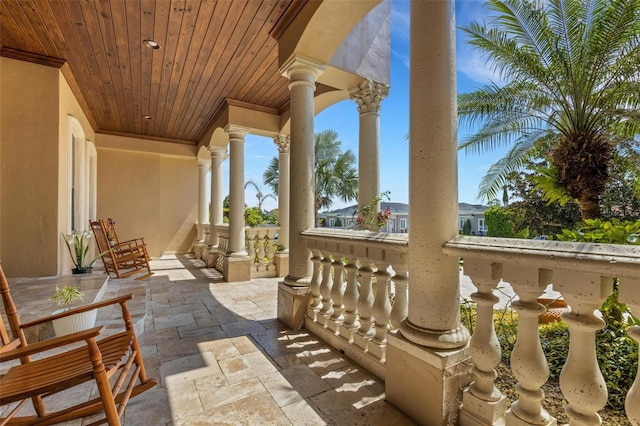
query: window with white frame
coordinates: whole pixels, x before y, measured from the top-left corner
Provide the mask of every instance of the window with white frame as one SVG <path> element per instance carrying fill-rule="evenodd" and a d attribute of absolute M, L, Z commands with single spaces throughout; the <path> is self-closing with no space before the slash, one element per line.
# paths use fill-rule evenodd
<path fill-rule="evenodd" d="M 97 153 L 94 144 L 86 140 L 84 131 L 79 121 L 74 117 L 68 116 L 69 135 L 68 142 L 69 215 L 69 231 L 81 231 L 87 228 L 89 219 L 95 219 L 97 201 L 96 197 L 97 181 Z"/>
<path fill-rule="evenodd" d="M 459 230 L 462 231 L 464 227 L 464 225 L 465 219 L 461 218 L 459 218 Z"/>
<path fill-rule="evenodd" d="M 478 220 L 478 231 L 486 232 L 487 230 L 486 224 L 485 223 L 485 219 L 483 218 L 479 219 Z"/>
<path fill-rule="evenodd" d="M 407 224 L 407 219 L 405 218 L 401 218 L 400 221 L 400 231 L 402 232 L 406 232 Z"/>

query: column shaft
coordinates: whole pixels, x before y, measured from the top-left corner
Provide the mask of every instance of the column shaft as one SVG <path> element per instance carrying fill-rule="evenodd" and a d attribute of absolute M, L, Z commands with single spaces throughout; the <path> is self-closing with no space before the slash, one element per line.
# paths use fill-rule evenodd
<path fill-rule="evenodd" d="M 291 147 L 290 151 L 291 169 L 290 182 L 291 186 L 290 199 L 290 241 L 289 274 L 285 279 L 286 283 L 292 285 L 300 285 L 300 280 L 310 277 L 312 269 L 309 253 L 306 243 L 299 235 L 304 231 L 315 226 L 315 221 L 314 126 L 314 100 L 315 82 L 317 77 L 323 69 L 316 63 L 299 57 L 295 57 L 283 66 L 283 73 L 290 81 L 289 88 L 291 92 Z"/>
<path fill-rule="evenodd" d="M 218 246 L 218 237 L 215 225 L 223 222 L 223 199 L 224 195 L 223 190 L 223 169 L 222 165 L 225 152 L 223 148 L 218 148 L 216 149 L 210 148 L 211 154 L 211 192 L 210 215 L 210 231 L 208 244 L 214 246 Z"/>
<path fill-rule="evenodd" d="M 198 241 L 202 241 L 204 238 L 204 227 L 209 224 L 209 201 L 207 195 L 207 175 L 210 165 L 210 161 L 205 161 L 199 160 L 198 163 L 199 172 L 198 213 Z"/>
<path fill-rule="evenodd" d="M 380 139 L 379 134 L 380 104 L 384 97 L 388 94 L 389 86 L 365 80 L 356 88 L 350 91 L 350 98 L 357 102 L 360 115 L 359 120 L 359 159 L 358 205 L 361 209 L 380 194 L 380 156 L 379 151 Z M 380 208 L 379 203 L 373 208 L 377 212 Z"/>
<path fill-rule="evenodd" d="M 433 348 L 450 349 L 464 346 L 469 338 L 468 331 L 459 323 L 459 280 L 458 259 L 443 254 L 442 246 L 457 234 L 458 193 L 457 180 L 455 29 L 453 2 L 447 1 L 428 2 L 414 1 L 411 5 L 411 40 L 410 107 L 409 224 L 411 237 L 409 241 L 409 305 L 408 318 L 402 323 L 401 332 L 406 338 L 421 345 Z"/>
<path fill-rule="evenodd" d="M 289 219 L 290 175 L 290 135 L 280 134 L 274 140 L 279 149 L 279 169 L 278 192 L 278 213 L 280 229 L 278 236 L 278 243 L 284 247 L 284 251 L 288 251 L 289 245 L 289 229 L 290 223 Z"/>
<path fill-rule="evenodd" d="M 244 137 L 248 134 L 246 130 L 237 128 L 237 126 L 227 126 L 226 131 L 229 135 L 230 155 L 230 171 L 229 182 L 230 196 L 229 229 L 229 256 L 238 257 L 248 256 L 245 247 L 245 216 L 244 177 Z"/>

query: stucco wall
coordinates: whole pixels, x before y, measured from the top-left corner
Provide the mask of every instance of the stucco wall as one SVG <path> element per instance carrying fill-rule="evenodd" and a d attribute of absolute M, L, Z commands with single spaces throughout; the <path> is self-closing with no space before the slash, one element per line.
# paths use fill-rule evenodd
<path fill-rule="evenodd" d="M 113 218 L 116 222 L 118 237 L 124 239 L 144 237 L 151 257 L 158 257 L 166 252 L 187 252 L 196 235 L 194 223 L 197 219 L 198 171 L 196 158 L 158 154 L 136 151 L 107 148 L 102 146 L 110 136 L 98 134 L 97 138 L 98 162 L 98 218 L 104 219 Z"/>
<path fill-rule="evenodd" d="M 58 82 L 60 77 L 58 69 L 0 57 L 0 82 L 2 96 L 0 100 L 0 195 L 0 236 L 0 254 L 3 268 L 8 277 L 56 275 L 58 267 L 58 248 L 60 240 L 58 232 L 58 105 Z"/>

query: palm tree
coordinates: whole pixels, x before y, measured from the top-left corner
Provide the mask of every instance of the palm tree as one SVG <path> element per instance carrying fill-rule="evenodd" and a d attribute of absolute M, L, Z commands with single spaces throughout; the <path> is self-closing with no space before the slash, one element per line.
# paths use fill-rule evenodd
<path fill-rule="evenodd" d="M 252 180 L 248 180 L 244 186 L 245 190 L 248 186 L 252 186 L 256 191 L 256 196 L 258 200 L 258 208 L 261 215 L 263 212 L 262 206 L 264 201 L 270 198 L 277 202 L 277 198 L 272 194 L 264 194 L 259 186 Z"/>
<path fill-rule="evenodd" d="M 358 179 L 355 154 L 350 150 L 342 152 L 342 144 L 336 131 L 328 129 L 314 135 L 315 157 L 315 217 L 321 208 L 327 209 L 331 207 L 334 198 L 338 198 L 345 202 L 357 199 Z M 279 164 L 278 157 L 273 157 L 263 175 L 264 184 L 269 186 L 276 195 L 278 192 L 279 172 Z"/>
<path fill-rule="evenodd" d="M 640 125 L 640 0 L 553 0 L 543 1 L 507 0 L 488 0 L 488 7 L 498 15 L 487 24 L 472 23 L 462 29 L 469 37 L 469 43 L 483 52 L 505 82 L 502 86 L 492 84 L 471 93 L 458 95 L 458 116 L 470 125 L 481 124 L 480 129 L 459 146 L 467 151 L 480 152 L 503 146 L 511 146 L 506 156 L 491 166 L 480 185 L 480 196 L 492 200 L 504 185 L 507 174 L 520 169 L 530 159 L 546 157 L 551 165 L 548 172 L 552 179 L 545 189 L 552 188 L 578 200 L 582 219 L 600 217 L 599 200 L 608 179 L 611 160 L 620 142 L 627 141 L 637 145 Z"/>

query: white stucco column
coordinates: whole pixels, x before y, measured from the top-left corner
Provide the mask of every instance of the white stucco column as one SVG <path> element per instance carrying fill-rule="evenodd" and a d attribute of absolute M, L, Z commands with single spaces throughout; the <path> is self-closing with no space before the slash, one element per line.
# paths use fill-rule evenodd
<path fill-rule="evenodd" d="M 249 130 L 240 126 L 228 125 L 224 128 L 229 137 L 229 154 L 230 162 L 229 185 L 230 200 L 229 223 L 229 250 L 227 255 L 233 257 L 243 257 L 248 255 L 245 249 L 245 215 L 244 176 L 244 139 Z"/>
<path fill-rule="evenodd" d="M 409 292 L 408 317 L 401 323 L 400 333 L 388 336 L 386 357 L 385 392 L 388 400 L 419 424 L 456 424 L 464 387 L 469 383 L 471 365 L 468 348 L 469 332 L 459 323 L 459 280 L 458 259 L 444 255 L 442 246 L 457 234 L 457 172 L 455 30 L 454 0 L 415 1 L 411 2 L 410 45 L 410 100 L 409 123 L 410 156 L 409 175 Z"/>
<path fill-rule="evenodd" d="M 469 332 L 459 323 L 459 272 L 458 259 L 443 254 L 442 246 L 458 234 L 458 201 L 457 166 L 455 32 L 453 1 L 411 2 L 411 42 L 410 105 L 409 226 L 410 230 L 409 247 L 409 315 L 401 327 L 401 333 L 409 340 L 427 347 L 445 349 L 463 347 L 469 339 Z"/>
<path fill-rule="evenodd" d="M 322 65 L 306 58 L 295 56 L 287 61 L 281 68 L 281 73 L 290 80 L 289 88 L 291 93 L 291 100 L 290 104 L 291 116 L 290 135 L 291 139 L 290 158 L 291 163 L 290 180 L 291 187 L 290 196 L 290 231 L 289 246 L 290 250 L 289 265 L 289 273 L 284 282 L 290 285 L 307 285 L 312 269 L 309 252 L 305 242 L 299 236 L 305 230 L 314 227 L 315 219 L 314 134 L 314 95 L 316 79 L 324 69 Z"/>
<path fill-rule="evenodd" d="M 381 102 L 388 93 L 389 89 L 388 85 L 377 83 L 367 79 L 350 91 L 350 98 L 358 104 L 359 118 L 359 154 L 358 205 L 360 210 L 380 194 L 379 151 L 380 139 L 379 135 L 380 107 Z M 379 202 L 374 208 L 376 212 L 380 210 Z"/>
<path fill-rule="evenodd" d="M 217 147 L 208 147 L 211 154 L 211 192 L 210 215 L 210 227 L 208 244 L 214 247 L 218 245 L 218 235 L 215 226 L 216 225 L 223 222 L 223 200 L 224 196 L 223 189 L 223 169 L 222 165 L 225 157 L 225 148 Z"/>
<path fill-rule="evenodd" d="M 285 134 L 279 134 L 274 138 L 274 142 L 277 146 L 279 151 L 279 168 L 278 191 L 278 213 L 280 229 L 278 235 L 278 242 L 285 248 L 284 252 L 288 252 L 289 244 L 289 208 L 290 186 L 290 136 Z"/>
<path fill-rule="evenodd" d="M 198 232 L 197 239 L 199 241 L 204 241 L 204 233 L 205 227 L 209 225 L 209 199 L 208 195 L 209 193 L 208 188 L 210 188 L 209 182 L 207 182 L 207 174 L 209 170 L 211 161 L 207 160 L 198 160 L 199 179 L 198 192 L 198 224 L 197 228 Z"/>

